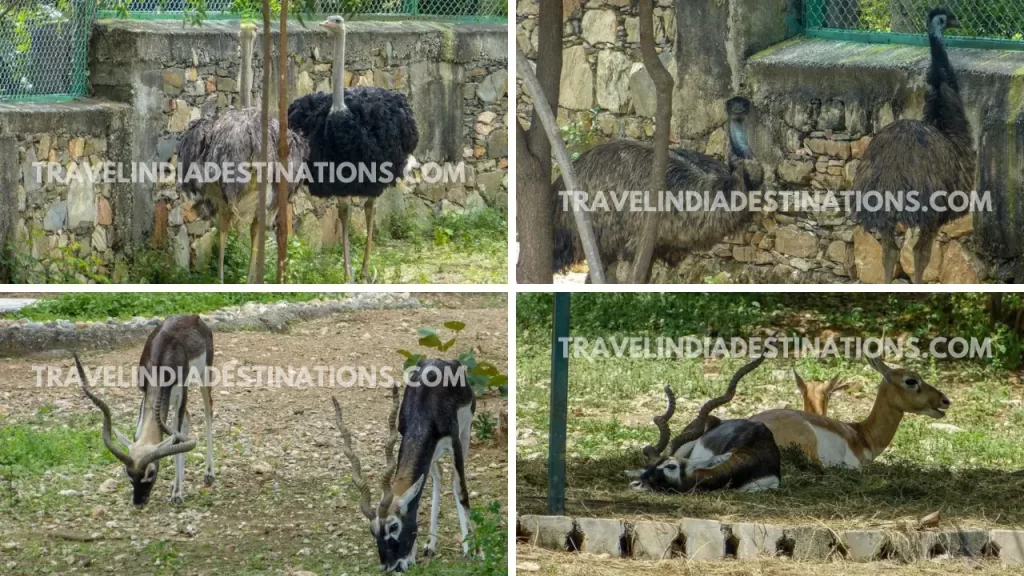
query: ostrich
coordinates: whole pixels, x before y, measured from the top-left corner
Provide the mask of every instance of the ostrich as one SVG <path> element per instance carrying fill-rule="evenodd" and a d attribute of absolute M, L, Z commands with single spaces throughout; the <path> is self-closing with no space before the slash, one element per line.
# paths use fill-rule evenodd
<path fill-rule="evenodd" d="M 218 275 L 220 282 L 224 283 L 224 257 L 227 235 L 239 215 L 239 206 L 259 202 L 262 184 L 254 167 L 249 182 L 242 182 L 238 176 L 227 181 L 219 178 L 208 182 L 196 177 L 188 178 L 190 168 L 201 171 L 205 164 L 215 164 L 223 169 L 230 165 L 236 176 L 240 164 L 274 162 L 273 152 L 278 147 L 279 123 L 274 117 L 269 118 L 268 133 L 268 152 L 266 156 L 260 154 L 262 117 L 261 109 L 251 106 L 253 45 L 257 29 L 253 23 L 242 23 L 240 31 L 241 55 L 240 108 L 226 111 L 215 117 L 205 117 L 192 123 L 179 142 L 178 150 L 179 172 L 184 175 L 180 185 L 183 190 L 198 195 L 200 207 L 204 213 L 217 213 L 219 237 Z M 289 129 L 289 173 L 296 173 L 308 151 L 308 145 L 302 137 Z M 247 279 L 252 284 L 255 280 L 258 220 L 254 215 L 250 228 L 251 236 L 251 248 Z M 267 194 L 267 222 L 272 221 L 276 206 L 275 193 Z M 294 191 L 296 184 L 290 184 L 289 193 Z M 266 178 L 265 169 L 261 175 Z"/>
<path fill-rule="evenodd" d="M 320 92 L 301 97 L 292 102 L 288 111 L 288 124 L 309 140 L 310 151 L 307 162 L 312 179 L 309 184 L 310 194 L 319 197 L 342 196 L 341 209 L 345 278 L 352 278 L 349 248 L 349 197 L 366 197 L 365 210 L 367 235 L 361 275 L 365 281 L 369 276 L 369 258 L 371 250 L 375 199 L 401 178 L 407 166 L 414 167 L 418 164 L 412 154 L 418 144 L 418 130 L 414 116 L 405 95 L 377 87 L 344 87 L 345 45 L 346 32 L 344 18 L 335 14 L 320 24 L 334 36 L 333 94 Z"/>
<path fill-rule="evenodd" d="M 880 130 L 869 145 L 855 178 L 854 189 L 862 193 L 876 191 L 884 194 L 917 191 L 922 209 L 910 211 L 884 205 L 882 210 L 864 210 L 858 205 L 852 211 L 854 221 L 880 241 L 883 247 L 883 274 L 885 283 L 891 283 L 899 252 L 895 237 L 898 225 L 919 230 L 919 236 L 913 251 L 914 262 L 913 283 L 920 284 L 929 260 L 934 236 L 942 225 L 963 215 L 964 211 L 954 211 L 947 206 L 943 212 L 930 208 L 940 192 L 973 191 L 977 161 L 970 125 L 961 98 L 957 76 L 951 65 L 945 47 L 944 30 L 960 26 L 956 17 L 947 9 L 937 8 L 929 12 L 927 25 L 931 52 L 931 63 L 927 77 L 928 84 L 923 120 L 900 120 Z"/>
<path fill-rule="evenodd" d="M 729 125 L 728 162 L 721 162 L 710 156 L 689 150 L 670 150 L 665 188 L 673 194 L 690 191 L 717 193 L 722 192 L 729 197 L 732 206 L 732 196 L 745 194 L 761 185 L 762 173 L 747 144 L 745 121 L 751 109 L 751 101 L 737 96 L 726 103 Z M 649 144 L 628 140 L 619 140 L 597 146 L 581 155 L 573 164 L 581 189 L 592 194 L 609 194 L 648 189 L 654 150 Z M 673 265 L 682 260 L 689 251 L 707 249 L 751 220 L 750 211 L 721 209 L 687 211 L 673 205 L 660 221 L 654 257 Z M 596 210 L 591 213 L 594 232 L 598 242 L 601 259 L 606 268 L 609 281 L 614 281 L 617 262 L 631 262 L 645 223 L 645 212 L 631 210 L 629 201 L 621 206 L 609 200 L 609 210 Z M 575 221 L 571 209 L 565 209 L 564 184 L 561 176 L 554 184 L 555 235 L 554 266 L 557 272 L 584 260 L 583 248 L 575 229 Z"/>

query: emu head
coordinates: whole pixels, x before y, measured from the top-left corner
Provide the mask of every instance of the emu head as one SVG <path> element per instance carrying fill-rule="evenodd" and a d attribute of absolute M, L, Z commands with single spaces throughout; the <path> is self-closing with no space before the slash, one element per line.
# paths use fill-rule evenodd
<path fill-rule="evenodd" d="M 169 456 L 186 452 L 196 448 L 196 440 L 188 441 L 167 429 L 166 425 L 161 419 L 161 408 L 159 404 L 160 392 L 157 390 L 158 398 L 155 416 L 163 431 L 171 435 L 157 444 L 147 444 L 130 441 L 117 430 L 113 430 L 111 412 L 107 404 L 89 389 L 87 375 L 76 353 L 74 357 L 84 394 L 99 408 L 103 415 L 102 440 L 114 457 L 121 461 L 133 487 L 133 504 L 140 508 L 147 505 L 158 474 L 160 459 Z M 111 437 L 113 432 L 116 437 L 116 443 Z"/>
<path fill-rule="evenodd" d="M 927 21 L 928 31 L 933 36 L 941 37 L 946 29 L 954 29 L 961 28 L 961 24 L 955 15 L 947 8 L 935 8 L 929 12 Z"/>
<path fill-rule="evenodd" d="M 831 395 L 835 392 L 849 388 L 850 384 L 836 375 L 827 382 L 815 381 L 805 382 L 794 368 L 794 376 L 798 390 L 803 398 L 803 412 L 826 416 Z"/>
<path fill-rule="evenodd" d="M 913 371 L 899 368 L 890 368 L 879 358 L 869 358 L 868 361 L 872 368 L 881 374 L 883 378 L 879 388 L 879 396 L 884 395 L 888 404 L 905 413 L 909 413 L 926 415 L 936 419 L 945 417 L 945 410 L 949 408 L 951 404 L 949 398 L 940 391 L 926 382 L 919 374 Z"/>
<path fill-rule="evenodd" d="M 386 468 L 380 479 L 382 497 L 376 509 L 372 508 L 370 489 L 363 477 L 361 463 L 352 445 L 351 434 L 344 424 L 341 407 L 336 398 L 331 397 L 335 410 L 337 426 L 342 436 L 342 450 L 352 465 L 352 483 L 360 495 L 360 510 L 369 522 L 369 528 L 377 547 L 381 569 L 385 572 L 404 572 L 416 562 L 416 544 L 418 532 L 417 513 L 419 500 L 425 481 L 425 474 L 410 483 L 403 478 L 397 478 L 392 486 L 392 478 L 398 466 L 394 454 L 394 448 L 398 438 L 397 417 L 399 402 L 397 385 L 391 389 L 392 408 L 388 421 L 388 439 L 385 445 Z"/>

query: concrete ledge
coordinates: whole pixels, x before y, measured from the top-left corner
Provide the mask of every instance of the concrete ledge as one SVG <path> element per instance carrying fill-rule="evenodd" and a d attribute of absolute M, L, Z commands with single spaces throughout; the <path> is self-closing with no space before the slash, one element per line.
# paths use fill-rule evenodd
<path fill-rule="evenodd" d="M 685 518 L 675 522 L 640 521 L 632 523 L 616 519 L 574 518 L 563 516 L 523 515 L 517 521 L 517 540 L 551 550 L 592 553 L 649 560 L 659 560 L 682 556 L 690 559 L 711 560 L 727 558 L 751 559 L 760 556 L 785 556 L 800 560 L 821 561 L 837 558 L 861 563 L 886 559 L 907 562 L 938 558 L 963 557 L 997 557 L 1007 565 L 1024 566 L 1024 530 L 1004 530 L 958 529 L 935 531 L 903 532 L 875 529 L 851 530 L 836 532 L 824 526 L 778 526 L 756 523 L 725 523 L 714 520 Z"/>

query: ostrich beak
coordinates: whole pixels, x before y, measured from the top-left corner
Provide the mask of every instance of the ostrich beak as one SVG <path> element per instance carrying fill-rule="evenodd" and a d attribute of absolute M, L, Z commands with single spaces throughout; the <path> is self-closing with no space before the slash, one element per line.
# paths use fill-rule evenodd
<path fill-rule="evenodd" d="M 328 20 L 324 20 L 324 21 L 320 23 L 320 26 L 327 29 L 331 30 L 337 27 L 336 26 L 333 22 L 332 22 Z"/>

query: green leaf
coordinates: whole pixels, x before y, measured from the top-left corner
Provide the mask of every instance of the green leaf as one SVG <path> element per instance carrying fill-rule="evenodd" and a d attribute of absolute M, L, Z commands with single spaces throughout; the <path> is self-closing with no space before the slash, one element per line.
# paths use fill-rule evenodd
<path fill-rule="evenodd" d="M 490 378 L 489 383 L 490 387 L 503 386 L 508 384 L 508 379 L 507 375 L 500 374 Z"/>
<path fill-rule="evenodd" d="M 473 370 L 473 374 L 481 375 L 486 376 L 495 376 L 501 373 L 496 366 L 487 362 L 479 362 Z"/>
<path fill-rule="evenodd" d="M 418 337 L 423 338 L 431 335 L 438 336 L 437 331 L 431 328 L 418 328 L 417 333 Z"/>
<path fill-rule="evenodd" d="M 444 343 L 440 346 L 437 348 L 442 352 L 446 352 L 451 346 L 455 344 L 456 340 L 457 339 L 453 338 L 452 339 Z"/>
<path fill-rule="evenodd" d="M 444 327 L 454 331 L 458 332 L 464 329 L 466 325 L 463 322 L 455 321 L 444 322 Z"/>
<path fill-rule="evenodd" d="M 403 349 L 400 349 L 396 352 L 407 359 L 412 358 L 413 354 L 407 350 Z"/>
<path fill-rule="evenodd" d="M 460 353 L 459 356 L 459 361 L 463 364 L 467 365 L 471 368 L 475 367 L 477 364 L 474 351 L 470 350 L 471 351 Z"/>
<path fill-rule="evenodd" d="M 442 343 L 439 337 L 435 333 L 430 335 L 426 336 L 419 339 L 419 345 L 430 348 L 437 348 L 439 349 Z"/>

